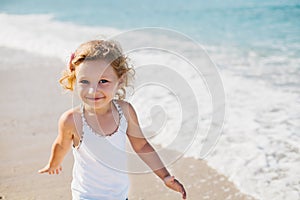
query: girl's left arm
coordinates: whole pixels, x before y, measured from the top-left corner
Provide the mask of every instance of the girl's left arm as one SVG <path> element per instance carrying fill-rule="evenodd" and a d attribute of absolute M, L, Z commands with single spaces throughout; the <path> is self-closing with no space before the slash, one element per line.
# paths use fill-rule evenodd
<path fill-rule="evenodd" d="M 138 119 L 135 111 L 131 104 L 126 103 L 126 108 L 124 109 L 126 117 L 128 122 L 127 135 L 130 142 L 134 150 L 139 156 L 153 171 L 160 179 L 164 181 L 165 185 L 171 189 L 181 193 L 183 199 L 186 199 L 186 192 L 182 184 L 171 175 L 165 167 L 159 156 L 154 149 L 148 142 L 144 137 L 141 129 L 139 125 Z"/>

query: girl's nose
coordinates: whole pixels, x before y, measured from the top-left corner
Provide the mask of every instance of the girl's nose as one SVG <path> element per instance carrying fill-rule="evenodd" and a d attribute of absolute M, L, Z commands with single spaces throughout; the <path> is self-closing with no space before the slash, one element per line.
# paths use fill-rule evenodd
<path fill-rule="evenodd" d="M 91 85 L 89 89 L 88 90 L 89 95 L 90 94 L 94 94 L 100 92 L 101 88 L 102 87 L 98 84 L 99 85 Z"/>
<path fill-rule="evenodd" d="M 88 93 L 91 94 L 95 93 L 95 88 L 91 87 L 90 89 L 89 87 Z"/>

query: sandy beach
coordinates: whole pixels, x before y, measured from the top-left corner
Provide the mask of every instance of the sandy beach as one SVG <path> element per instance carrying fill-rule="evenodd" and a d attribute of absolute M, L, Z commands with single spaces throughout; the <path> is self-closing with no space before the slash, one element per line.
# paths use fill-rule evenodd
<path fill-rule="evenodd" d="M 72 165 L 73 159 L 70 151 L 63 163 L 63 172 L 59 175 L 40 175 L 36 172 L 47 163 L 50 153 L 51 145 L 57 134 L 57 121 L 61 113 L 72 105 L 71 95 L 63 93 L 57 81 L 64 66 L 60 60 L 36 56 L 20 51 L 16 52 L 10 49 L 0 48 L 7 60 L 1 61 L 0 62 L 4 69 L 0 71 L 0 76 L 1 82 L 0 87 L 1 91 L 0 106 L 0 136 L 1 160 L 0 165 L 1 169 L 0 176 L 0 199 L 15 200 L 36 200 L 71 199 L 70 185 L 72 177 Z M 226 199 L 255 199 L 240 192 L 228 178 L 218 173 L 207 165 L 205 160 L 197 160 L 190 158 L 182 158 L 168 168 L 174 175 L 183 182 L 187 190 L 188 198 L 192 200 L 207 199 L 221 200 Z M 130 200 L 162 199 L 167 200 L 180 199 L 180 195 L 167 189 L 159 179 L 153 174 L 144 174 L 140 175 L 130 175 L 131 185 L 129 196 Z"/>

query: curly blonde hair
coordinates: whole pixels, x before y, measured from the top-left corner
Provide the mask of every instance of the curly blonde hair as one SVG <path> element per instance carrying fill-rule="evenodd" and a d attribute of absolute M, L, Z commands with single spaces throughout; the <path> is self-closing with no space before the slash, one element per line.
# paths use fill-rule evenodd
<path fill-rule="evenodd" d="M 93 40 L 87 42 L 80 45 L 75 52 L 71 55 L 70 61 L 68 65 L 68 69 L 64 71 L 62 76 L 59 81 L 63 88 L 69 90 L 73 91 L 76 80 L 76 70 L 79 65 L 85 61 L 95 60 L 102 59 L 110 63 L 119 78 L 123 77 L 124 81 L 123 86 L 117 91 L 116 96 L 119 99 L 124 99 L 126 96 L 126 92 L 125 88 L 129 86 L 129 81 L 133 78 L 134 74 L 134 70 L 128 63 L 128 58 L 124 55 L 120 46 L 116 41 L 97 40 Z"/>

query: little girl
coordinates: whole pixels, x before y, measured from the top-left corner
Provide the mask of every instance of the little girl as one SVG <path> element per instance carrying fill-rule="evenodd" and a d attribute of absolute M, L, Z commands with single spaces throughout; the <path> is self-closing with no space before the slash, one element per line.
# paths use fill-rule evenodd
<path fill-rule="evenodd" d="M 102 40 L 95 40 L 82 44 L 72 55 L 68 67 L 60 81 L 64 88 L 72 91 L 76 88 L 81 102 L 81 106 L 70 109 L 63 113 L 59 120 L 59 132 L 57 137 L 52 146 L 51 156 L 47 165 L 38 172 L 40 173 L 59 174 L 62 169 L 61 164 L 65 156 L 73 144 L 74 165 L 73 168 L 73 178 L 71 186 L 73 200 L 124 200 L 128 198 L 128 193 L 129 185 L 128 174 L 116 170 L 111 167 L 114 162 L 121 166 L 126 166 L 126 135 L 133 149 L 140 157 L 168 187 L 181 193 L 183 199 L 186 199 L 186 193 L 182 184 L 171 175 L 164 166 L 158 155 L 153 148 L 144 137 L 139 124 L 136 113 L 131 104 L 123 100 L 126 94 L 125 88 L 128 84 L 129 79 L 133 74 L 133 69 L 128 66 L 127 59 L 123 54 L 121 49 L 115 42 Z M 112 146 L 120 151 L 114 152 Z"/>

